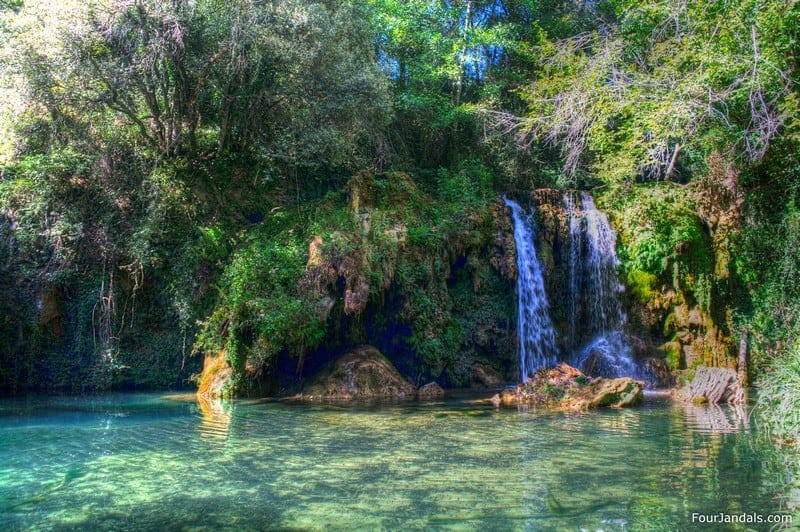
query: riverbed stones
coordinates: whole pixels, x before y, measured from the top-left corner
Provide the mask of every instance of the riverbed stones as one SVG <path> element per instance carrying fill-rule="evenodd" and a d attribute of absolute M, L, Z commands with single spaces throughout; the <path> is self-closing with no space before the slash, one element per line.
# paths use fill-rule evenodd
<path fill-rule="evenodd" d="M 416 387 L 405 378 L 398 371 L 375 347 L 364 345 L 355 348 L 326 365 L 309 383 L 304 389 L 302 397 L 308 399 L 336 399 L 340 400 L 378 398 L 406 399 L 415 397 L 417 393 Z"/>

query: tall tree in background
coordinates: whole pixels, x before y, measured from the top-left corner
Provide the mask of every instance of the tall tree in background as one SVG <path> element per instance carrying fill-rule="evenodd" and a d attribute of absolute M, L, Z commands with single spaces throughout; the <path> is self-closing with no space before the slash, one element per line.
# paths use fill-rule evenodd
<path fill-rule="evenodd" d="M 0 296 L 29 312 L 13 313 L 0 340 L 0 366 L 10 368 L 15 383 L 34 378 L 36 363 L 70 353 L 87 370 L 138 364 L 142 374 L 163 378 L 175 372 L 202 308 L 215 293 L 206 289 L 225 250 L 218 223 L 249 224 L 244 214 L 261 213 L 272 206 L 266 192 L 299 201 L 304 190 L 314 195 L 336 186 L 338 177 L 371 165 L 390 110 L 385 80 L 377 64 L 364 6 L 351 2 L 175 0 L 116 0 L 109 2 L 51 2 L 31 0 L 15 11 L 2 11 L 9 37 L 3 40 L 3 90 L 15 98 L 1 102 L 4 117 L 14 116 L 15 142 L 2 142 L 11 148 L 0 178 L 0 236 L 2 240 Z M 71 294 L 69 343 L 57 343 L 37 332 L 37 300 L 54 293 Z M 69 373 L 68 364 L 46 363 L 64 372 L 50 379 L 53 386 L 90 381 Z M 157 323 L 168 319 L 178 338 L 138 337 L 139 330 L 168 330 Z M 161 375 L 147 367 L 165 368 Z"/>

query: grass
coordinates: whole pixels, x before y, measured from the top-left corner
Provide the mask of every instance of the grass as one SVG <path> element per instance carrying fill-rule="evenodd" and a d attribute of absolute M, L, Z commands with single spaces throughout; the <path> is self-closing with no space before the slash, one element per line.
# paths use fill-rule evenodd
<path fill-rule="evenodd" d="M 773 439 L 783 444 L 800 448 L 800 339 L 784 355 L 776 359 L 761 377 L 757 405 L 766 423 L 766 429 Z"/>

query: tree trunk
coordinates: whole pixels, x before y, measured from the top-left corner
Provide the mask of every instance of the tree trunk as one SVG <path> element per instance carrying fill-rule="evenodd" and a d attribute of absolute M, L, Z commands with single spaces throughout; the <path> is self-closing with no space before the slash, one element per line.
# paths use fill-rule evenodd
<path fill-rule="evenodd" d="M 452 99 L 452 103 L 454 107 L 460 105 L 464 75 L 464 70 L 465 66 L 464 61 L 468 45 L 468 34 L 471 24 L 472 0 L 467 0 L 465 8 L 465 18 L 463 31 L 462 46 L 458 58 L 457 58 L 459 70 Z"/>
<path fill-rule="evenodd" d="M 670 162 L 665 175 L 665 180 L 670 180 L 671 177 L 674 171 L 678 155 L 682 147 L 679 143 L 676 143 Z"/>
<path fill-rule="evenodd" d="M 749 383 L 747 366 L 748 352 L 749 331 L 745 328 L 742 332 L 741 337 L 738 356 L 738 380 L 743 388 L 747 387 Z"/>

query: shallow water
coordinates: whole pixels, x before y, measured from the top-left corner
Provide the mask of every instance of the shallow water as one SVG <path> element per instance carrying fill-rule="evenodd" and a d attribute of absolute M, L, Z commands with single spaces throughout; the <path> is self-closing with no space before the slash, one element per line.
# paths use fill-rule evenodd
<path fill-rule="evenodd" d="M 258 401 L 196 402 L 194 398 L 145 395 L 0 401 L 0 529 L 174 529 L 355 528 L 414 529 L 425 528 L 539 530 L 682 530 L 695 528 L 691 513 L 754 512 L 764 515 L 781 510 L 785 476 L 771 461 L 744 412 L 726 408 L 682 407 L 651 397 L 643 408 L 575 414 L 494 409 L 464 401 L 349 406 Z"/>

